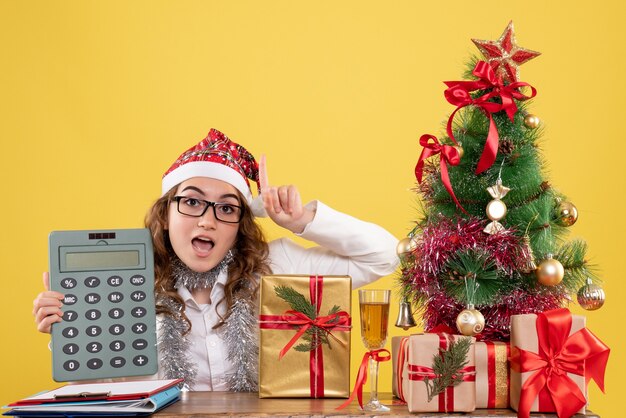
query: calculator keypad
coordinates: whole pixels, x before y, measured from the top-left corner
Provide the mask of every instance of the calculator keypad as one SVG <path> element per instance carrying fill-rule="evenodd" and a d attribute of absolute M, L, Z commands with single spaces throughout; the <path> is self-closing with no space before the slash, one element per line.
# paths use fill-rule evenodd
<path fill-rule="evenodd" d="M 85 274 L 85 277 L 74 276 L 63 276 L 58 283 L 58 290 L 64 293 L 63 322 L 53 325 L 53 354 L 55 367 L 54 374 L 55 380 L 61 381 L 154 374 L 157 368 L 156 354 L 155 315 L 153 289 L 153 278 L 148 279 L 146 275 L 132 272 L 126 275 L 118 274 L 108 275 Z"/>

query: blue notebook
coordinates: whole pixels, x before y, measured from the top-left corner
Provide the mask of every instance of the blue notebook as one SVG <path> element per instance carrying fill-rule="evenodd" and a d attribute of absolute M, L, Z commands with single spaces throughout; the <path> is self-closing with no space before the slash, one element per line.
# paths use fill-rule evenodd
<path fill-rule="evenodd" d="M 146 416 L 156 412 L 179 400 L 180 396 L 180 387 L 176 384 L 172 386 L 168 384 L 166 388 L 151 394 L 147 397 L 117 400 L 113 399 L 94 399 L 81 401 L 63 402 L 57 398 L 53 401 L 15 406 L 2 415 L 17 416 L 44 417 L 75 417 L 96 416 L 103 417 L 126 416 Z M 110 384 L 101 384 L 111 388 L 111 392 L 115 394 L 115 386 L 120 383 L 112 383 Z M 180 384 L 180 380 L 172 381 Z"/>

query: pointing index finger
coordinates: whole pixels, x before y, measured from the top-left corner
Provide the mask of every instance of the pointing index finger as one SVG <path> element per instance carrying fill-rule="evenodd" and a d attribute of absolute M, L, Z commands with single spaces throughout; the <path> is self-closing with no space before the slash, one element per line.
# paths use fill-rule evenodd
<path fill-rule="evenodd" d="M 267 175 L 266 162 L 266 158 L 264 154 L 263 153 L 260 157 L 259 162 L 259 182 L 261 190 L 261 193 L 264 194 L 267 190 L 269 186 L 268 176 Z"/>

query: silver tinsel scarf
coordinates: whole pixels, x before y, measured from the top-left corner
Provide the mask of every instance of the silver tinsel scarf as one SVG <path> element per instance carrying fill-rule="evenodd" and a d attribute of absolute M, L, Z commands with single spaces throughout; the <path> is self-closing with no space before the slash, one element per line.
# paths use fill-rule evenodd
<path fill-rule="evenodd" d="M 229 250 L 223 260 L 212 269 L 206 272 L 196 272 L 190 269 L 177 257 L 173 257 L 172 262 L 173 277 L 175 281 L 174 286 L 177 289 L 185 287 L 191 292 L 192 292 L 198 289 L 211 288 L 214 284 L 217 278 L 222 271 L 226 270 L 228 266 L 233 260 L 233 251 Z"/>
<path fill-rule="evenodd" d="M 161 360 L 161 366 L 163 370 L 165 378 L 170 379 L 182 378 L 186 387 L 192 385 L 195 379 L 197 372 L 195 366 L 188 356 L 189 342 L 184 335 L 188 325 L 183 319 L 181 313 L 183 307 L 179 302 L 172 298 L 166 296 L 157 298 L 157 304 L 165 307 L 176 315 L 162 315 L 158 337 L 158 344 Z"/>
<path fill-rule="evenodd" d="M 234 372 L 227 376 L 227 381 L 231 391 L 253 392 L 258 390 L 258 331 L 256 311 L 256 304 L 248 298 L 242 297 L 238 297 L 234 300 L 231 313 L 223 327 L 222 337 L 228 348 L 228 358 L 234 366 Z M 239 292 L 247 294 L 247 292 Z"/>
<path fill-rule="evenodd" d="M 257 308 L 256 301 L 250 299 L 251 289 L 241 289 L 234 297 L 233 305 L 225 323 L 220 329 L 220 335 L 228 349 L 228 358 L 234 367 L 234 371 L 226 376 L 230 391 L 258 391 L 258 337 L 256 315 Z M 183 319 L 181 314 L 183 307 L 174 298 L 160 297 L 158 303 L 177 315 L 163 315 L 158 343 L 162 361 L 162 366 L 166 379 L 183 378 L 186 386 L 193 386 L 197 373 L 196 366 L 188 357 L 189 342 L 183 333 L 187 330 L 187 324 Z M 212 286 L 221 272 L 227 269 L 233 258 L 233 254 L 230 250 L 226 257 L 213 269 L 204 273 L 193 272 L 177 258 L 172 260 L 175 285 L 177 289 L 183 286 L 190 290 Z"/>

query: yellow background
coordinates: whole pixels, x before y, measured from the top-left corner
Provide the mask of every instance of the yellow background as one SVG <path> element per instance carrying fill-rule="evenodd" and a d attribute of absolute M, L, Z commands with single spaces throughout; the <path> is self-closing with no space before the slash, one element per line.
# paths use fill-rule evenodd
<path fill-rule="evenodd" d="M 600 311 L 588 313 L 588 326 L 613 349 L 607 374 L 607 395 L 590 386 L 591 409 L 604 417 L 619 416 L 625 357 L 622 350 L 624 281 L 623 274 L 625 224 L 623 118 L 626 84 L 624 14 L 619 0 L 576 3 L 529 0 L 523 2 L 327 1 L 17 1 L 0 1 L 0 141 L 0 177 L 5 185 L 1 206 L 2 342 L 0 346 L 0 404 L 52 387 L 48 336 L 36 332 L 31 314 L 32 300 L 42 288 L 41 273 L 47 269 L 47 237 L 50 230 L 140 227 L 147 208 L 160 193 L 160 175 L 182 151 L 201 139 L 214 126 L 257 154 L 267 153 L 271 182 L 297 184 L 305 200 L 318 198 L 340 210 L 380 224 L 400 238 L 408 232 L 417 216 L 413 169 L 420 151 L 417 140 L 422 133 L 441 134 L 443 122 L 453 109 L 443 98 L 443 80 L 459 80 L 469 55 L 477 52 L 469 38 L 496 39 L 513 18 L 519 45 L 543 52 L 542 56 L 522 66 L 522 77 L 540 92 L 531 109 L 544 121 L 545 132 L 541 146 L 547 162 L 546 177 L 575 203 L 581 216 L 569 235 L 587 240 L 590 260 L 599 266 L 608 302 Z M 352 375 L 363 353 L 358 331 L 354 333 Z M 381 391 L 390 391 L 391 363 L 381 365 Z M 263 221 L 271 239 L 284 233 Z M 394 287 L 392 276 L 374 286 Z M 405 333 L 391 326 L 393 336 Z"/>

